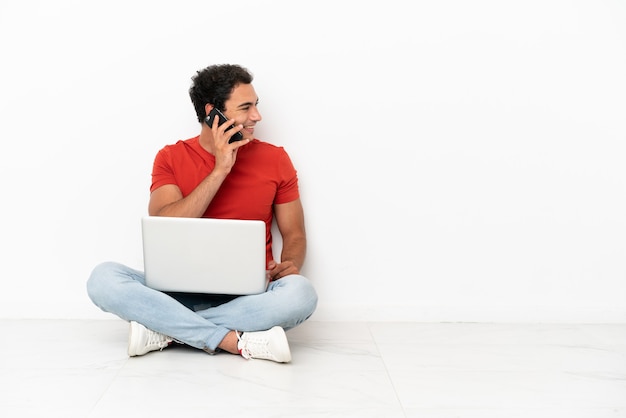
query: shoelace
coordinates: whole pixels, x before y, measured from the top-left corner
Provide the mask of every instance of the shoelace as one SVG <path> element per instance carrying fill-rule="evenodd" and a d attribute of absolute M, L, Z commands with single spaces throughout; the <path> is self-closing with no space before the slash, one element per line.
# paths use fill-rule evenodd
<path fill-rule="evenodd" d="M 237 331 L 237 335 L 239 342 L 243 341 L 243 347 L 239 350 L 242 356 L 247 359 L 254 358 L 273 358 L 272 353 L 268 350 L 269 341 L 266 339 L 261 339 L 247 338 L 242 338 Z"/>
<path fill-rule="evenodd" d="M 151 330 L 148 330 L 149 335 L 148 336 L 147 346 L 156 346 L 160 348 L 161 350 L 169 345 L 170 341 L 169 338 L 162 334 Z"/>

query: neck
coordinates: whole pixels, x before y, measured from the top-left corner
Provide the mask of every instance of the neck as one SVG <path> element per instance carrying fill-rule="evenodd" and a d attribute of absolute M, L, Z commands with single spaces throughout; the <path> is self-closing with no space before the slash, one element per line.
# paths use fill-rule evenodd
<path fill-rule="evenodd" d="M 199 136 L 199 144 L 208 152 L 215 155 L 214 148 L 214 141 L 213 137 L 212 132 L 209 128 L 203 125 L 202 129 Z"/>

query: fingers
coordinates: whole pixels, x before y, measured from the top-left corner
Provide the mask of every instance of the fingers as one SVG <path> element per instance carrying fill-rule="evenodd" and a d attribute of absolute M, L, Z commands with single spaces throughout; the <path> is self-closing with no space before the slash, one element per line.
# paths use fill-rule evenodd
<path fill-rule="evenodd" d="M 228 144 L 232 144 L 229 142 L 233 136 L 240 132 L 243 128 L 243 124 L 234 125 L 235 119 L 228 120 L 220 125 L 218 118 L 215 118 L 211 127 L 216 144 L 217 143 Z M 244 144 L 248 142 L 247 140 Z M 233 144 L 236 142 L 231 142 Z M 235 141 L 240 142 L 242 141 Z"/>
<path fill-rule="evenodd" d="M 299 270 L 296 267 L 292 262 L 288 261 L 283 263 L 277 264 L 274 262 L 270 262 L 268 265 L 269 273 L 272 280 L 277 280 L 291 274 L 299 274 Z M 275 265 L 272 268 L 272 263 Z"/>

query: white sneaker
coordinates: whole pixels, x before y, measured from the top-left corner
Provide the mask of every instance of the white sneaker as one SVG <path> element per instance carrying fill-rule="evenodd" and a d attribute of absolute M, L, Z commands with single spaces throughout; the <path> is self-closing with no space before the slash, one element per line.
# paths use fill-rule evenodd
<path fill-rule="evenodd" d="M 239 337 L 238 348 L 242 356 L 247 359 L 263 359 L 275 361 L 281 363 L 286 363 L 291 361 L 291 356 L 289 347 L 285 332 L 281 327 L 276 326 L 268 330 L 255 332 L 245 332 Z"/>
<path fill-rule="evenodd" d="M 160 333 L 150 330 L 144 326 L 134 321 L 130 321 L 130 326 L 128 346 L 128 356 L 138 356 L 143 355 L 151 351 L 161 350 L 169 345 L 173 340 L 173 339 Z"/>

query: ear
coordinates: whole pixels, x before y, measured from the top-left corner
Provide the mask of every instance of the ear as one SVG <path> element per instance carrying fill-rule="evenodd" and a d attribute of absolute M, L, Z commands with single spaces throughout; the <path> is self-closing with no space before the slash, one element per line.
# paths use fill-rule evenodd
<path fill-rule="evenodd" d="M 210 112 L 214 107 L 215 106 L 209 103 L 206 103 L 205 106 L 205 113 L 207 116 Z"/>

